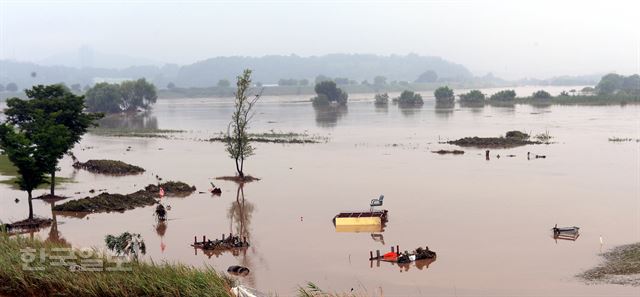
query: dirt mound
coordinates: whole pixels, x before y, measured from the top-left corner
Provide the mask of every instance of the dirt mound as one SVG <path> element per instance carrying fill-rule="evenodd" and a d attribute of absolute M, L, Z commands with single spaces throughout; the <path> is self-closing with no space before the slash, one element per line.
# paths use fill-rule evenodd
<path fill-rule="evenodd" d="M 168 181 L 159 185 L 160 186 L 151 184 L 146 187 L 145 186 L 145 190 L 149 192 L 158 193 L 159 191 L 159 187 L 162 187 L 166 195 L 171 196 L 183 196 L 188 195 L 196 191 L 196 186 L 191 186 L 183 182 Z"/>
<path fill-rule="evenodd" d="M 532 144 L 543 144 L 539 141 L 530 141 L 528 134 L 518 131 L 510 131 L 506 133 L 505 137 L 467 137 L 452 141 L 445 142 L 448 144 L 452 144 L 464 147 L 491 148 L 505 148 L 514 147 Z"/>
<path fill-rule="evenodd" d="M 75 162 L 73 165 L 74 168 L 80 169 L 84 169 L 90 172 L 103 174 L 116 175 L 128 175 L 139 174 L 145 172 L 143 168 L 116 160 L 89 160 L 86 162 Z"/>
<path fill-rule="evenodd" d="M 102 193 L 93 197 L 86 197 L 82 199 L 69 201 L 53 207 L 55 211 L 80 212 L 108 212 L 115 211 L 122 212 L 129 209 L 133 209 L 137 207 L 152 205 L 156 203 L 157 193 L 153 193 L 142 190 L 126 195 L 118 194 Z"/>
<path fill-rule="evenodd" d="M 237 176 L 228 176 L 216 177 L 217 180 L 222 180 L 233 181 L 237 183 L 242 183 L 255 181 L 259 181 L 260 179 L 261 178 L 256 178 L 252 176 L 248 175 L 247 175 L 243 177 Z"/>

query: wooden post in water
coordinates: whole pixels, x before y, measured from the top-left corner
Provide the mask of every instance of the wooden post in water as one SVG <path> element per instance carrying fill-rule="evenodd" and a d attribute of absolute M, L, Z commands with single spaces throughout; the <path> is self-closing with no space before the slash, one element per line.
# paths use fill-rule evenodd
<path fill-rule="evenodd" d="M 378 250 L 376 250 L 376 259 L 380 259 L 380 251 Z"/>
<path fill-rule="evenodd" d="M 490 155 L 488 154 L 490 154 L 490 150 L 486 150 L 485 153 L 486 160 L 489 160 L 490 159 Z"/>
<path fill-rule="evenodd" d="M 222 234 L 222 241 L 226 240 L 225 239 L 225 234 Z"/>
<path fill-rule="evenodd" d="M 203 235 L 203 243 L 206 242 L 206 237 L 207 236 Z"/>
<path fill-rule="evenodd" d="M 400 248 L 399 250 L 399 245 L 396 245 L 396 250 L 399 254 Z"/>
<path fill-rule="evenodd" d="M 197 236 L 194 236 L 194 244 L 198 243 L 197 242 Z"/>
<path fill-rule="evenodd" d="M 374 259 L 373 257 L 373 253 L 371 250 L 370 252 L 370 261 Z"/>
<path fill-rule="evenodd" d="M 395 247 L 391 246 L 391 252 L 394 252 L 394 248 Z"/>

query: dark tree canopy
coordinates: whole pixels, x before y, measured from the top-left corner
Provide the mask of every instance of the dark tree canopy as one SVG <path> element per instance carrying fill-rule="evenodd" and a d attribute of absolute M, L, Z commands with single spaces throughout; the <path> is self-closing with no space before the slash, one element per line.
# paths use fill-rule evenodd
<path fill-rule="evenodd" d="M 399 107 L 413 107 L 422 106 L 424 102 L 421 95 L 412 91 L 406 90 L 404 90 L 399 97 L 394 99 L 394 101 L 398 102 Z"/>
<path fill-rule="evenodd" d="M 640 95 L 640 75 L 636 74 L 628 76 L 619 75 L 612 73 L 604 76 L 602 78 L 595 88 L 597 90 L 598 94 L 605 95 L 621 94 L 626 95 Z"/>
<path fill-rule="evenodd" d="M 546 91 L 542 90 L 540 90 L 533 93 L 532 96 L 535 99 L 549 99 L 552 97 L 551 94 Z"/>
<path fill-rule="evenodd" d="M 421 74 L 420 75 L 416 80 L 415 82 L 420 83 L 430 83 L 435 82 L 438 80 L 438 76 L 436 72 L 432 70 L 428 70 Z"/>
<path fill-rule="evenodd" d="M 436 99 L 436 101 L 441 103 L 445 102 L 449 103 L 454 101 L 454 91 L 447 86 L 443 86 L 438 88 L 434 91 L 434 95 Z"/>
<path fill-rule="evenodd" d="M 461 102 L 470 102 L 477 103 L 484 102 L 485 98 L 485 96 L 481 91 L 477 90 L 472 90 L 467 93 L 463 94 L 460 95 L 460 98 Z"/>
<path fill-rule="evenodd" d="M 125 81 L 120 84 L 99 83 L 86 91 L 86 101 L 88 110 L 94 112 L 115 113 L 125 111 L 134 111 L 138 109 L 148 109 L 157 101 L 157 95 L 155 86 L 142 78 L 135 81 Z"/>
<path fill-rule="evenodd" d="M 318 95 L 312 99 L 314 105 L 319 106 L 327 105 L 331 104 L 346 105 L 348 98 L 348 94 L 336 86 L 336 83 L 332 81 L 323 81 L 315 85 L 315 91 Z"/>
<path fill-rule="evenodd" d="M 492 95 L 488 98 L 492 101 L 511 101 L 515 100 L 516 94 L 517 93 L 513 90 L 502 90 L 498 92 Z"/>

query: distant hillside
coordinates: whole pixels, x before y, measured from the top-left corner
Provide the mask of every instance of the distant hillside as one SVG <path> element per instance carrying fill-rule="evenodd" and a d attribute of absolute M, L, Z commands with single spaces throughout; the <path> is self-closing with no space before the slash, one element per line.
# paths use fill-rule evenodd
<path fill-rule="evenodd" d="M 143 77 L 162 88 L 171 82 L 180 87 L 212 87 L 221 79 L 233 80 L 245 68 L 254 69 L 254 81 L 269 84 L 277 83 L 281 79 L 307 79 L 311 81 L 318 75 L 324 75 L 330 77 L 341 77 L 360 82 L 364 80 L 371 82 L 376 75 L 384 76 L 390 81 L 415 81 L 421 73 L 430 70 L 434 71 L 439 79 L 459 81 L 473 79 L 472 74 L 464 66 L 447 61 L 437 57 L 419 56 L 414 54 L 403 56 L 394 55 L 386 56 L 355 54 L 332 54 L 323 56 L 303 57 L 294 55 L 286 56 L 240 57 L 218 57 L 183 66 L 174 65 L 156 66 L 137 66 L 119 69 L 99 68 L 79 68 L 60 66 L 43 66 L 32 63 L 1 60 L 0 65 L 0 84 L 16 83 L 22 89 L 35 84 L 46 84 L 63 82 L 68 85 L 76 84 L 91 85 L 97 81 L 131 79 Z"/>
<path fill-rule="evenodd" d="M 176 85 L 183 87 L 202 87 L 211 86 L 221 79 L 234 79 L 243 69 L 248 68 L 254 70 L 254 81 L 266 83 L 276 83 L 279 79 L 288 78 L 313 80 L 317 75 L 323 75 L 334 78 L 341 77 L 358 81 L 369 80 L 370 83 L 376 75 L 386 76 L 388 80 L 415 81 L 421 73 L 430 70 L 434 71 L 439 78 L 458 80 L 472 79 L 472 74 L 464 66 L 447 61 L 437 57 L 420 56 L 413 54 L 402 56 L 395 55 L 389 56 L 383 56 L 359 54 L 333 54 L 323 56 L 302 57 L 294 55 L 286 56 L 242 57 L 218 57 L 181 67 L 175 81 Z"/>

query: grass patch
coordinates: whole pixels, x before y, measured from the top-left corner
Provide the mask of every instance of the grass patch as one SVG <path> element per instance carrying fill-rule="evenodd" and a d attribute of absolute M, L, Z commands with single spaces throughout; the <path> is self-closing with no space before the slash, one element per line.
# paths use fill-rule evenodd
<path fill-rule="evenodd" d="M 36 261 L 29 266 L 34 267 L 44 267 L 43 271 L 31 271 L 22 269 L 21 249 L 32 248 L 38 251 L 43 249 L 51 255 L 61 255 L 61 252 L 51 252 L 55 248 L 68 248 L 62 244 L 17 236 L 12 238 L 5 234 L 0 234 L 0 268 L 0 294 L 12 296 L 146 296 L 218 296 L 223 297 L 230 296 L 229 289 L 233 282 L 223 275 L 219 274 L 211 268 L 198 269 L 180 264 L 135 262 L 127 263 L 122 266 L 132 271 L 100 271 L 96 272 L 80 271 L 71 271 L 68 266 L 51 266 L 49 261 L 40 264 L 36 254 Z M 103 261 L 105 268 L 114 266 L 109 263 L 106 255 L 95 251 L 88 259 Z M 74 250 L 73 254 L 79 259 L 82 255 L 79 250 Z M 81 264 L 79 260 L 68 260 L 69 263 Z"/>
<path fill-rule="evenodd" d="M 636 142 L 640 142 L 640 139 L 627 138 L 615 137 L 611 137 L 607 140 L 610 142 L 631 142 L 635 141 Z"/>
<path fill-rule="evenodd" d="M 588 281 L 628 285 L 640 286 L 640 243 L 631 244 L 617 247 L 600 255 L 606 260 L 601 265 L 586 271 L 578 276 Z"/>
<path fill-rule="evenodd" d="M 273 130 L 263 133 L 248 133 L 249 141 L 265 143 L 299 144 L 309 144 L 326 142 L 329 140 L 325 137 L 323 137 L 314 135 L 310 135 L 306 133 L 282 132 L 277 132 Z M 207 141 L 216 142 L 226 142 L 228 138 L 226 134 L 221 131 L 218 135 L 211 138 Z"/>
<path fill-rule="evenodd" d="M 96 128 L 88 130 L 91 134 L 99 136 L 114 137 L 125 137 L 148 138 L 169 138 L 173 134 L 187 132 L 184 130 L 162 129 L 145 128 L 139 129 L 113 128 Z"/>

